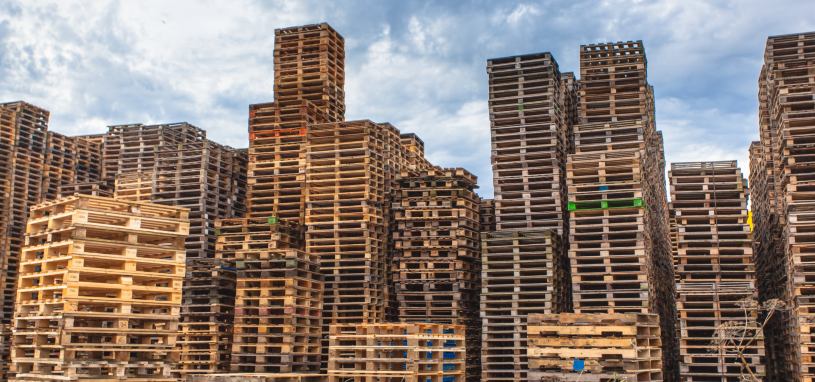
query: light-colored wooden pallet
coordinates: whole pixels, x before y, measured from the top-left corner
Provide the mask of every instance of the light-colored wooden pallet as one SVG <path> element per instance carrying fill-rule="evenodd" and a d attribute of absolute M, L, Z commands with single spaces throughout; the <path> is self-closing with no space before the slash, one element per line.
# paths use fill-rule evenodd
<path fill-rule="evenodd" d="M 653 314 L 595 314 L 563 313 L 561 314 L 533 314 L 528 317 L 528 346 L 529 370 L 528 381 L 556 380 L 561 381 L 604 381 L 608 380 L 663 381 L 659 317 Z M 576 359 L 584 361 L 584 372 L 574 371 L 573 366 Z"/>
<path fill-rule="evenodd" d="M 14 344 L 12 350 L 13 381 L 55 377 L 88 380 L 122 378 L 133 380 L 174 381 L 171 373 L 177 358 L 175 350 L 185 268 L 184 239 L 189 231 L 188 210 L 149 203 L 131 202 L 92 196 L 73 196 L 39 204 L 33 208 L 27 225 L 26 244 L 22 254 L 14 327 Z"/>
<path fill-rule="evenodd" d="M 387 324 L 331 325 L 330 338 L 328 380 L 334 382 L 352 381 L 357 382 L 440 382 L 444 381 L 455 382 L 464 380 L 466 352 L 464 342 L 464 328 L 459 325 L 452 325 L 409 323 L 391 323 Z"/>
<path fill-rule="evenodd" d="M 239 373 L 235 374 L 223 374 L 201 375 L 188 377 L 186 382 L 323 382 L 327 381 L 327 376 L 323 374 L 293 373 Z"/>

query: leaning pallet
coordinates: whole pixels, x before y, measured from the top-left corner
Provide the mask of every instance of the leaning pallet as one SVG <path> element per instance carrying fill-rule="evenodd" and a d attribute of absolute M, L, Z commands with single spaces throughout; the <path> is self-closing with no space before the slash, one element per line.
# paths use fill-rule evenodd
<path fill-rule="evenodd" d="M 533 314 L 528 316 L 528 342 L 529 373 L 528 382 L 551 381 L 574 382 L 581 381 L 601 382 L 606 381 L 631 381 L 654 382 L 663 380 L 662 372 L 659 318 L 653 314 L 567 314 Z"/>
<path fill-rule="evenodd" d="M 459 325 L 452 325 L 409 323 L 391 323 L 387 324 L 332 325 L 330 331 L 328 378 L 329 382 L 456 382 L 464 381 L 465 353 L 463 327 Z"/>
<path fill-rule="evenodd" d="M 61 378 L 79 381 L 125 379 L 132 381 L 176 381 L 171 373 L 177 360 L 175 349 L 185 267 L 184 239 L 188 232 L 188 210 L 149 203 L 119 201 L 114 199 L 89 196 L 73 196 L 33 206 L 27 228 L 26 243 L 21 261 L 14 329 L 14 342 L 12 355 L 13 381 L 46 380 Z"/>

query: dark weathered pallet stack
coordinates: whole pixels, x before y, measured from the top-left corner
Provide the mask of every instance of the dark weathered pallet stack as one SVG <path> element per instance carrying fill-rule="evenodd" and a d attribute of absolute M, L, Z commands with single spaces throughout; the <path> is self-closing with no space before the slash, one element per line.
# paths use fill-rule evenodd
<path fill-rule="evenodd" d="M 567 264 L 560 255 L 562 251 L 558 235 L 553 231 L 496 231 L 482 233 L 481 247 L 482 253 L 482 284 L 480 309 L 483 328 L 482 339 L 482 381 L 527 381 L 527 341 L 526 336 L 527 316 L 531 314 L 559 312 L 565 311 L 569 299 L 568 292 Z"/>
<path fill-rule="evenodd" d="M 133 124 L 129 125 L 118 125 L 110 126 L 104 138 L 104 165 L 103 178 L 112 182 L 118 174 L 149 172 L 153 171 L 156 159 L 156 153 L 163 148 L 171 147 L 186 143 L 200 141 L 205 138 L 205 132 L 198 128 L 187 123 L 178 123 L 154 125 Z"/>
<path fill-rule="evenodd" d="M 466 329 L 467 351 L 467 381 L 480 381 L 481 322 L 479 315 L 480 269 L 478 197 L 474 192 L 476 177 L 462 168 L 426 170 L 413 174 L 404 170 L 398 180 L 392 204 L 394 223 L 392 228 L 394 247 L 392 273 L 398 305 L 398 319 L 403 322 L 426 322 L 461 325 Z"/>
<path fill-rule="evenodd" d="M 466 357 L 464 328 L 459 325 L 449 325 L 424 323 L 389 323 L 385 324 L 332 325 L 330 329 L 330 341 L 328 375 L 328 380 L 332 382 L 461 382 L 465 380 L 465 363 Z"/>
<path fill-rule="evenodd" d="M 647 80 L 645 52 L 641 41 L 581 45 L 581 72 L 579 102 L 579 123 L 574 128 L 574 154 L 569 155 L 567 167 L 570 219 L 570 248 L 571 274 L 574 292 L 574 312 L 579 313 L 601 313 L 658 314 L 662 335 L 661 342 L 666 381 L 678 379 L 673 272 L 666 191 L 664 184 L 664 157 L 661 133 L 655 127 L 652 89 Z"/>
<path fill-rule="evenodd" d="M 0 288 L 2 288 L 2 313 L 0 317 L 3 323 L 10 324 L 13 315 L 18 262 L 22 246 L 29 206 L 41 201 L 43 177 L 45 166 L 48 118 L 50 114 L 48 111 L 24 102 L 0 103 L 0 115 L 3 143 L 0 153 L 0 168 L 4 171 L 2 175 L 5 193 L 0 210 L 0 225 L 4 234 L 0 240 Z"/>
<path fill-rule="evenodd" d="M 101 136 L 82 136 L 70 137 L 54 132 L 48 132 L 47 137 L 46 168 L 46 174 L 43 178 L 43 199 L 52 200 L 61 196 L 68 196 L 78 193 L 89 195 L 110 196 L 110 189 L 102 180 L 103 165 Z"/>
<path fill-rule="evenodd" d="M 187 382 L 325 382 L 327 378 L 326 374 L 304 373 L 264 373 L 260 374 L 240 373 L 235 373 L 231 374 L 220 374 L 200 375 L 187 377 Z"/>
<path fill-rule="evenodd" d="M 243 216 L 244 211 L 235 207 L 244 204 L 241 194 L 246 185 L 237 183 L 234 172 L 237 162 L 245 162 L 247 158 L 229 147 L 221 145 L 208 140 L 173 146 L 167 146 L 157 151 L 150 200 L 157 203 L 185 207 L 190 209 L 191 230 L 187 242 L 187 258 L 213 258 L 215 250 L 215 220 L 219 218 L 229 218 Z"/>
<path fill-rule="evenodd" d="M 728 381 L 751 375 L 764 378 L 763 358 L 764 350 L 763 336 L 760 332 L 752 248 L 752 239 L 747 221 L 747 198 L 744 179 L 735 161 L 712 162 L 672 163 L 670 174 L 672 208 L 676 222 L 677 249 L 674 253 L 677 279 L 677 308 L 679 313 L 680 335 L 681 377 L 688 381 Z M 756 340 L 745 341 L 742 349 L 731 346 L 720 346 L 712 341 L 717 337 L 717 329 L 729 324 L 737 324 L 746 330 L 748 339 L 758 335 Z M 745 370 L 744 361 L 752 371 Z"/>
<path fill-rule="evenodd" d="M 660 328 L 658 316 L 651 314 L 591 314 L 533 314 L 529 316 L 528 333 L 529 381 L 590 381 L 594 382 L 613 381 L 630 381 L 659 382 L 663 381 Z M 579 373 L 574 372 L 575 360 L 583 360 L 583 371 Z"/>
<path fill-rule="evenodd" d="M 815 206 L 815 199 L 811 192 L 814 182 L 812 139 L 815 135 L 812 131 L 815 126 L 812 116 L 815 108 L 815 32 L 769 37 L 766 44 L 764 61 L 759 80 L 759 121 L 760 141 L 751 146 L 751 165 L 756 164 L 751 176 L 754 199 L 752 206 L 756 232 L 754 245 L 758 278 L 763 281 L 759 284 L 759 297 L 762 302 L 778 298 L 786 304 L 788 311 L 780 313 L 765 329 L 768 354 L 768 379 L 815 381 L 815 337 L 812 323 L 815 319 L 815 290 L 809 286 L 815 272 L 812 259 L 815 254 L 815 240 L 812 236 Z"/>
<path fill-rule="evenodd" d="M 557 63 L 549 52 L 487 60 L 490 90 L 489 99 L 491 127 L 493 179 L 495 189 L 494 212 L 494 233 L 484 229 L 483 253 L 484 267 L 482 274 L 484 286 L 481 299 L 484 345 L 482 352 L 482 380 L 497 381 L 526 380 L 525 317 L 528 309 L 540 313 L 555 313 L 569 309 L 568 284 L 553 278 L 568 277 L 568 268 L 555 270 L 556 264 L 562 264 L 566 258 L 568 223 L 566 212 L 566 190 L 565 165 L 570 146 L 571 127 L 575 114 L 575 83 L 573 74 L 559 72 Z M 531 272 L 518 279 L 517 284 L 508 278 L 513 271 L 525 266 L 524 259 L 530 259 L 538 273 Z M 543 242 L 535 244 L 525 238 L 548 238 Z M 547 305 L 530 306 L 541 302 L 544 295 L 549 296 Z"/>
<path fill-rule="evenodd" d="M 175 347 L 185 267 L 184 240 L 188 232 L 188 213 L 186 209 L 141 202 L 128 202 L 92 196 L 73 196 L 39 204 L 33 207 L 27 224 L 26 245 L 22 253 L 15 316 L 12 362 L 13 381 L 50 380 L 125 380 L 177 381 L 171 374 L 177 360 Z"/>
<path fill-rule="evenodd" d="M 188 260 L 186 270 L 178 344 L 180 355 L 178 370 L 186 375 L 222 372 L 230 369 L 236 286 L 236 272 L 233 260 L 200 258 Z"/>
<path fill-rule="evenodd" d="M 227 219 L 219 221 L 218 256 L 234 261 L 237 271 L 234 331 L 232 343 L 231 368 L 232 372 L 263 373 L 317 372 L 320 368 L 321 360 L 322 300 L 323 284 L 317 258 L 302 251 L 302 228 L 296 224 L 270 219 Z"/>
<path fill-rule="evenodd" d="M 487 66 L 490 84 L 490 114 L 492 138 L 492 157 L 495 188 L 496 230 L 521 229 L 552 229 L 563 233 L 565 226 L 564 214 L 566 190 L 564 172 L 569 136 L 569 113 L 567 109 L 566 84 L 562 79 L 557 63 L 549 53 L 489 59 Z"/>

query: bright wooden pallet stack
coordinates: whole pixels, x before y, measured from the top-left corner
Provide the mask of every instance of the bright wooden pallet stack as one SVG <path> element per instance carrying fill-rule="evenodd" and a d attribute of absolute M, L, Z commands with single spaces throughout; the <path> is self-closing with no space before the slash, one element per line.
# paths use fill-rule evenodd
<path fill-rule="evenodd" d="M 528 334 L 529 381 L 560 381 L 564 382 L 589 381 L 593 382 L 614 381 L 635 381 L 650 382 L 663 380 L 659 317 L 652 314 L 593 314 L 531 314 L 528 319 Z M 578 359 L 584 363 L 582 369 L 575 364 Z"/>
<path fill-rule="evenodd" d="M 218 374 L 191 376 L 187 378 L 186 382 L 325 382 L 328 377 L 324 374 L 292 373 L 248 374 L 250 373 L 239 373 L 237 374 Z"/>
<path fill-rule="evenodd" d="M 466 352 L 464 342 L 464 328 L 459 325 L 451 325 L 412 323 L 393 323 L 389 324 L 331 325 L 329 355 L 328 382 L 455 382 L 464 381 Z"/>
<path fill-rule="evenodd" d="M 566 212 L 566 187 L 565 170 L 566 156 L 570 148 L 571 125 L 575 115 L 575 83 L 573 74 L 559 72 L 557 61 L 548 53 L 488 59 L 489 91 L 493 176 L 495 198 L 490 210 L 494 210 L 494 221 L 487 221 L 482 242 L 484 264 L 482 274 L 484 286 L 481 301 L 484 344 L 482 352 L 482 379 L 486 381 L 516 381 L 526 379 L 525 315 L 528 311 L 542 313 L 555 313 L 570 308 L 565 282 L 555 281 L 556 277 L 568 277 L 568 268 L 559 267 L 566 258 L 568 223 Z M 514 281 L 512 273 L 529 264 L 540 273 L 529 272 Z M 539 245 L 531 242 L 532 237 L 544 239 Z M 535 302 L 544 304 L 532 307 Z M 531 259 L 526 265 L 523 259 Z"/>
<path fill-rule="evenodd" d="M 467 361 L 467 381 L 480 381 L 481 322 L 479 316 L 480 269 L 478 197 L 475 193 L 476 177 L 463 168 L 425 170 L 414 175 L 404 170 L 397 181 L 392 208 L 395 225 L 392 229 L 394 246 L 392 274 L 398 306 L 398 319 L 403 322 L 426 322 L 461 325 L 466 329 Z"/>
<path fill-rule="evenodd" d="M 752 260 L 752 239 L 747 221 L 747 202 L 745 182 L 735 161 L 710 162 L 672 163 L 670 172 L 671 198 L 677 226 L 677 247 L 674 253 L 677 279 L 677 304 L 680 328 L 680 355 L 682 359 L 681 377 L 689 381 L 732 380 L 752 374 L 762 379 L 764 375 L 763 357 L 764 351 L 763 334 L 759 331 L 755 267 Z M 758 340 L 747 342 L 744 349 L 718 346 L 711 341 L 716 338 L 716 330 L 729 322 L 744 326 L 749 337 L 759 334 Z M 752 372 L 745 371 L 738 353 L 741 352 Z"/>
<path fill-rule="evenodd" d="M 810 287 L 815 271 L 812 260 L 815 250 L 815 240 L 810 233 L 813 228 L 815 199 L 810 190 L 813 184 L 812 157 L 813 122 L 812 115 L 815 108 L 815 32 L 768 37 L 765 49 L 764 62 L 759 79 L 759 123 L 760 141 L 751 146 L 751 178 L 754 197 L 753 208 L 757 273 L 760 280 L 759 297 L 762 302 L 778 299 L 784 302 L 788 310 L 778 315 L 765 329 L 768 353 L 768 379 L 815 381 L 815 340 L 811 322 L 815 320 L 815 288 Z"/>
<path fill-rule="evenodd" d="M 246 373 L 269 373 L 318 372 L 321 364 L 322 302 L 323 283 L 317 258 L 302 251 L 302 228 L 296 224 L 270 219 L 250 219 L 227 219 L 219 221 L 218 256 L 235 262 L 237 272 L 234 330 L 231 357 L 231 371 Z"/>
<path fill-rule="evenodd" d="M 14 327 L 14 341 L 12 358 L 14 381 L 49 380 L 60 378 L 75 380 L 126 379 L 132 381 L 176 381 L 171 372 L 177 359 L 175 349 L 184 273 L 184 239 L 188 232 L 188 210 L 147 203 L 118 201 L 113 199 L 89 196 L 73 196 L 33 206 L 27 228 L 26 243 L 21 262 Z"/>

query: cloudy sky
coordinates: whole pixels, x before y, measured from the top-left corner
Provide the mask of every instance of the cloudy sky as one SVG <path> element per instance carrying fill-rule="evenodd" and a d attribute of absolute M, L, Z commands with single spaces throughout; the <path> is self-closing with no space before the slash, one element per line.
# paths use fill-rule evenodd
<path fill-rule="evenodd" d="M 327 21 L 346 38 L 347 118 L 391 122 L 405 132 L 416 132 L 424 139 L 429 159 L 443 166 L 464 166 L 479 175 L 482 195 L 492 195 L 485 62 L 487 58 L 543 51 L 553 52 L 563 71 L 578 71 L 578 46 L 583 43 L 643 39 L 648 57 L 649 79 L 656 91 L 657 125 L 665 135 L 668 161 L 737 159 L 746 172 L 748 143 L 757 138 L 757 80 L 766 36 L 815 30 L 815 1 L 734 0 L 730 1 L 669 0 L 661 1 L 377 1 L 40 1 L 6 0 L 0 2 L 0 101 L 25 100 L 52 111 L 50 129 L 68 134 L 102 133 L 109 124 L 188 121 L 208 131 L 209 138 L 236 147 L 247 147 L 247 105 L 272 100 L 274 28 Z"/>

